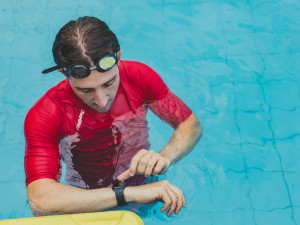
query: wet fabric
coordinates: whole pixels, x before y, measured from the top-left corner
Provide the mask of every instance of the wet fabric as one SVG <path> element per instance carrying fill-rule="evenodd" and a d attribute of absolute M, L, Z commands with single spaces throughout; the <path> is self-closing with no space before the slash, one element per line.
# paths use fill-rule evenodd
<path fill-rule="evenodd" d="M 149 108 L 164 121 L 175 128 L 193 112 L 177 97 L 171 92 L 161 78 L 154 70 L 142 63 L 131 61 L 120 61 L 119 69 L 120 83 L 112 108 L 106 113 L 98 113 L 89 107 L 75 95 L 67 80 L 63 81 L 49 90 L 29 111 L 25 119 L 24 130 L 26 142 L 25 162 L 26 180 L 26 185 L 35 180 L 43 178 L 49 178 L 59 181 L 61 176 L 61 158 L 66 164 L 66 180 L 69 184 L 82 188 L 95 188 L 111 186 L 113 182 L 118 176 L 129 168 L 131 158 L 140 150 L 150 148 L 147 119 L 146 115 Z M 128 185 L 141 185 L 145 180 L 145 176 L 137 175 L 129 179 Z"/>

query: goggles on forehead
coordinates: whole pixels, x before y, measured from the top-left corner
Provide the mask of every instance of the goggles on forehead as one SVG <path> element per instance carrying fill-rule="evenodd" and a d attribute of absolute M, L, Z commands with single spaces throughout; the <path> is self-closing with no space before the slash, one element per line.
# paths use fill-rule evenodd
<path fill-rule="evenodd" d="M 58 69 L 62 69 L 64 73 L 75 78 L 80 79 L 84 78 L 90 75 L 91 71 L 96 69 L 97 71 L 101 72 L 105 72 L 111 69 L 114 65 L 118 63 L 117 58 L 117 51 L 116 53 L 110 54 L 105 56 L 98 61 L 95 66 L 90 67 L 89 65 L 79 65 L 73 64 L 69 66 L 65 67 L 59 66 L 58 65 L 47 69 L 41 72 L 44 74 L 51 72 L 52 72 Z"/>

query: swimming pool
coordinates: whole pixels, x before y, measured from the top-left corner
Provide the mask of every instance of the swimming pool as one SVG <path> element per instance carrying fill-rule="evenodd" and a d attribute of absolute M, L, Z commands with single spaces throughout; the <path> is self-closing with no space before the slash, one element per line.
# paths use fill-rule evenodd
<path fill-rule="evenodd" d="M 156 70 L 174 92 L 186 102 L 203 123 L 204 131 L 203 138 L 190 155 L 174 166 L 163 177 L 183 190 L 187 199 L 187 207 L 177 216 L 168 217 L 158 211 L 162 204 L 144 208 L 139 212 L 145 224 L 231 224 L 271 225 L 280 224 L 300 224 L 300 126 L 300 29 L 300 1 L 294 0 L 236 1 L 232 0 L 144 1 L 81 1 L 77 0 L 57 1 L 21 1 L 13 0 L 1 2 L 0 10 L 1 49 L 0 54 L 1 69 L 0 84 L 0 138 L 1 144 L 0 183 L 0 219 L 17 218 L 32 216 L 27 203 L 23 166 L 24 142 L 22 126 L 25 115 L 34 102 L 48 89 L 64 78 L 58 73 L 45 76 L 40 72 L 48 66 L 52 66 L 51 46 L 58 29 L 68 21 L 83 15 L 95 16 L 105 20 L 118 37 L 123 51 L 123 58 L 144 62 Z M 158 151 L 168 140 L 172 133 L 171 129 L 150 113 L 148 117 L 150 128 L 150 141 L 153 149 Z"/>

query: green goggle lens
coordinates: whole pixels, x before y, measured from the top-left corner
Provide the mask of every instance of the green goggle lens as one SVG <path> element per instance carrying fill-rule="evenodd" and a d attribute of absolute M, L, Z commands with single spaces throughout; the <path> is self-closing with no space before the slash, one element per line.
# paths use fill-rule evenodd
<path fill-rule="evenodd" d="M 111 56 L 107 57 L 106 57 L 100 60 L 99 63 L 99 67 L 102 69 L 107 70 L 113 67 L 116 62 L 115 58 Z"/>

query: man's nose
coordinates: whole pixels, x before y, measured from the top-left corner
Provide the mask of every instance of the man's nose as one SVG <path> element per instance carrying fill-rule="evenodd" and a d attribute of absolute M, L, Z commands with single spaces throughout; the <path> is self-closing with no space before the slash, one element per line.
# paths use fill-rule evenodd
<path fill-rule="evenodd" d="M 105 92 L 101 91 L 103 90 L 97 89 L 95 93 L 95 102 L 98 106 L 103 107 L 105 107 L 108 101 L 108 97 L 106 96 Z"/>

